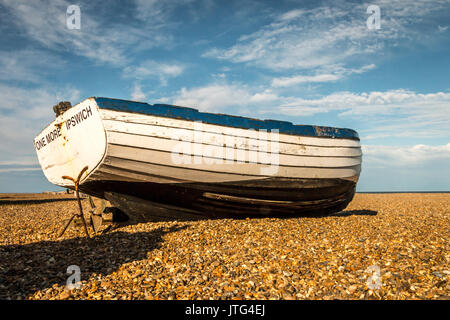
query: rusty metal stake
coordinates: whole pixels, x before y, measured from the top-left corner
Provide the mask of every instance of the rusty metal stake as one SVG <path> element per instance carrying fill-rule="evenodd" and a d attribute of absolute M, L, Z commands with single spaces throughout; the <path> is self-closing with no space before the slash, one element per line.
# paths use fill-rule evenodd
<path fill-rule="evenodd" d="M 78 216 L 80 217 L 83 223 L 85 232 L 88 238 L 90 238 L 90 236 L 88 232 L 86 223 L 85 221 L 83 212 L 80 198 L 79 193 L 79 183 L 81 178 L 83 174 L 88 168 L 88 166 L 85 166 L 81 171 L 78 176 L 76 180 L 71 177 L 67 176 L 62 176 L 63 180 L 64 179 L 70 180 L 74 182 L 74 185 L 79 207 L 79 214 L 74 214 L 70 219 L 58 237 L 60 237 L 63 235 L 70 224 L 75 217 Z"/>

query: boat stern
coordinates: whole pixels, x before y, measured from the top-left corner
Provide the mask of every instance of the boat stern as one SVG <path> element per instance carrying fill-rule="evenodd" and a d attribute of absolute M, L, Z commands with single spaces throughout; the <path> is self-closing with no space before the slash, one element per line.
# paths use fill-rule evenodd
<path fill-rule="evenodd" d="M 94 171 L 102 161 L 105 155 L 107 146 L 106 137 L 106 133 L 100 115 L 97 104 L 94 98 L 89 98 L 69 109 L 60 115 L 41 132 L 34 140 L 34 146 L 42 169 L 47 179 L 53 184 L 64 187 L 72 187 L 74 183 L 69 180 L 63 179 L 62 176 L 68 176 L 76 178 L 84 167 L 89 167 L 80 180 L 80 184 Z"/>

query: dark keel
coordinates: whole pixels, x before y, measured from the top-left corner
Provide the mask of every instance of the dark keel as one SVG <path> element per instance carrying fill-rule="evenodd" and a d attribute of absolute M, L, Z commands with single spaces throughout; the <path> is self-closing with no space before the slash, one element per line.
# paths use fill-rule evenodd
<path fill-rule="evenodd" d="M 168 184 L 142 182 L 144 183 L 117 181 L 93 181 L 80 185 L 80 191 L 101 198 L 107 198 L 111 193 L 124 196 L 120 198 L 138 202 L 141 200 L 178 207 L 180 208 L 180 215 L 184 208 L 201 215 L 215 217 L 275 216 L 308 215 L 322 215 L 329 214 L 343 210 L 353 198 L 355 192 L 356 182 L 343 179 L 292 179 L 270 178 L 271 179 L 226 183 L 190 183 Z M 151 210 L 142 211 L 143 206 L 136 206 L 138 213 L 152 215 Z"/>

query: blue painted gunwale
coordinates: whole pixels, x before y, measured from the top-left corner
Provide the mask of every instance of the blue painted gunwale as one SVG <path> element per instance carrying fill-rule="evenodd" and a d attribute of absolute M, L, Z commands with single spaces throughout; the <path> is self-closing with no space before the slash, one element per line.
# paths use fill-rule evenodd
<path fill-rule="evenodd" d="M 204 123 L 246 129 L 265 130 L 269 131 L 274 129 L 278 129 L 279 133 L 302 136 L 319 137 L 359 140 L 359 136 L 357 132 L 351 129 L 308 125 L 295 125 L 290 122 L 274 120 L 263 120 L 231 115 L 201 112 L 196 109 L 164 104 L 155 104 L 151 105 L 147 103 L 116 99 L 100 97 L 93 97 L 99 108 L 125 112 L 144 114 L 179 119 L 194 121 L 200 121 Z"/>

